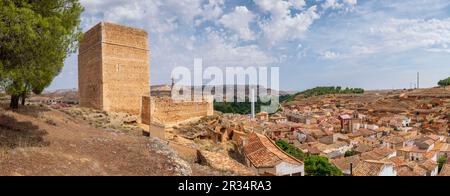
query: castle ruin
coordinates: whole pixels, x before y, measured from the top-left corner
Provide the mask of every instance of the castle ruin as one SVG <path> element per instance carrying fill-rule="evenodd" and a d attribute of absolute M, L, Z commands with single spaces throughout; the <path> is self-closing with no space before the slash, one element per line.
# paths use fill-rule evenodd
<path fill-rule="evenodd" d="M 150 52 L 148 48 L 148 34 L 143 30 L 137 29 L 115 24 L 107 23 L 100 23 L 85 33 L 84 37 L 80 45 L 78 62 L 80 106 L 111 112 L 123 112 L 138 115 L 141 113 L 141 97 L 150 95 L 150 67 L 149 58 Z"/>
<path fill-rule="evenodd" d="M 183 102 L 179 103 L 172 100 L 169 93 L 165 93 L 164 96 L 150 96 L 150 62 L 149 64 L 150 51 L 148 47 L 148 33 L 143 30 L 110 23 L 100 23 L 86 32 L 80 44 L 78 64 L 79 76 L 79 88 L 80 106 L 110 112 L 122 112 L 141 116 L 142 123 L 148 125 L 150 134 L 163 139 L 167 139 L 171 128 L 181 123 L 187 122 L 199 119 L 203 117 L 213 115 L 213 99 L 206 99 L 196 102 Z"/>

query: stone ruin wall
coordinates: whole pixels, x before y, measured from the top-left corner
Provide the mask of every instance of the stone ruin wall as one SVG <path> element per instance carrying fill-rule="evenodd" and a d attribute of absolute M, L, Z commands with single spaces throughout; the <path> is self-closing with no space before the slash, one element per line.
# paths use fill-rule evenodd
<path fill-rule="evenodd" d="M 112 112 L 124 112 L 136 115 L 141 114 L 142 97 L 150 95 L 150 67 L 149 58 L 150 52 L 148 48 L 148 34 L 143 30 L 128 27 L 109 23 L 100 23 L 87 32 L 81 43 L 79 61 L 79 74 L 80 106 L 87 107 Z"/>
<path fill-rule="evenodd" d="M 143 124 L 150 125 L 151 121 L 150 123 L 150 97 L 146 96 L 142 98 L 142 102 L 141 117 L 141 123 Z"/>
<path fill-rule="evenodd" d="M 144 97 L 143 100 L 143 110 L 150 108 L 149 112 L 142 112 L 142 123 L 144 124 L 157 123 L 167 125 L 175 125 L 197 119 L 199 119 L 206 116 L 210 116 L 214 114 L 213 103 L 212 101 L 194 102 L 175 102 L 169 97 L 152 97 L 150 101 L 150 97 Z M 151 106 L 145 106 L 144 104 L 148 104 Z"/>

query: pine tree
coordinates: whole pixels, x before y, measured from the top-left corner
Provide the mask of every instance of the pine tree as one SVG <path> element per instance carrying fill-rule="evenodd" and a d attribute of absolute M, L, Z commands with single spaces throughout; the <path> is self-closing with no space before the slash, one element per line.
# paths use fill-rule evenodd
<path fill-rule="evenodd" d="M 81 37 L 80 18 L 83 8 L 78 0 L 43 0 L 39 1 L 25 0 L 0 0 L 0 83 L 11 97 L 10 107 L 14 109 L 18 109 L 20 97 L 23 101 L 30 92 L 41 93 L 62 70 L 66 57 L 77 50 L 78 42 Z"/>

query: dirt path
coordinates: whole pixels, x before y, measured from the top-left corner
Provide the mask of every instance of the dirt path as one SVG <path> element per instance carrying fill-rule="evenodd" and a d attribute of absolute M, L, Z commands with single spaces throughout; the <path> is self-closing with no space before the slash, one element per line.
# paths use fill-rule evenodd
<path fill-rule="evenodd" d="M 107 131 L 90 127 L 86 122 L 73 118 L 62 112 L 38 107 L 28 106 L 16 112 L 12 112 L 0 107 L 0 175 L 70 175 L 166 175 L 191 175 L 191 168 L 183 161 L 162 141 L 152 138 L 141 137 L 117 132 Z"/>

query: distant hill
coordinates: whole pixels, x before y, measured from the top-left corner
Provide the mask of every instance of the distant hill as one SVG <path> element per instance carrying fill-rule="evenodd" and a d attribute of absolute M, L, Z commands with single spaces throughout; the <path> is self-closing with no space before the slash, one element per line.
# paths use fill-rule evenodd
<path fill-rule="evenodd" d="M 61 90 L 47 91 L 43 92 L 40 96 L 44 97 L 55 98 L 63 98 L 67 100 L 77 100 L 79 99 L 78 94 L 78 90 L 76 89 L 59 89 Z"/>
<path fill-rule="evenodd" d="M 361 88 L 344 88 L 337 86 L 339 87 L 318 87 L 306 90 L 302 92 L 292 95 L 287 95 L 281 96 L 281 101 L 284 102 L 288 102 L 293 101 L 297 99 L 307 98 L 317 96 L 333 94 L 362 94 L 366 91 L 365 90 Z"/>
<path fill-rule="evenodd" d="M 243 85 L 223 85 L 223 90 L 225 95 L 226 92 L 231 92 L 233 91 L 237 92 L 240 90 L 244 90 L 245 92 L 245 96 L 248 97 L 250 93 L 250 89 L 254 88 L 257 92 L 267 92 L 270 94 L 274 94 L 278 93 L 281 96 L 293 94 L 291 92 L 283 91 L 275 91 L 261 86 Z M 171 85 L 152 85 L 151 88 L 152 95 L 156 96 L 159 95 L 170 95 L 171 89 Z M 213 94 L 214 92 L 214 86 L 212 86 L 205 85 L 200 89 L 213 89 Z M 192 87 L 186 87 L 192 89 L 192 93 L 199 89 L 196 88 L 198 87 L 194 87 L 190 86 Z"/>

